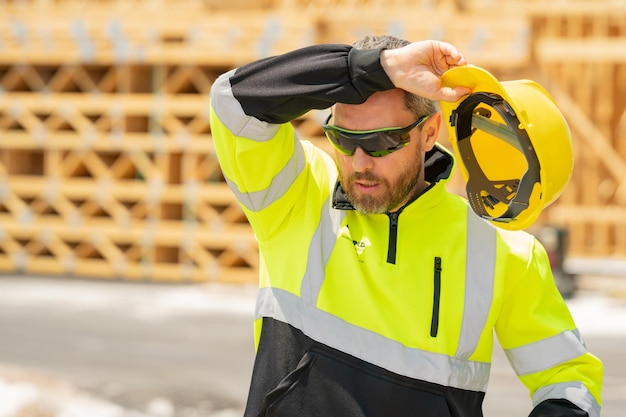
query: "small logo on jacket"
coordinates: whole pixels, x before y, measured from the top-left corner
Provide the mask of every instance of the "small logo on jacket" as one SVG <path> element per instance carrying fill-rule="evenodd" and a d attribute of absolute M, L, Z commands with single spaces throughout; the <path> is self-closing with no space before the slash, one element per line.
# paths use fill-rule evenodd
<path fill-rule="evenodd" d="M 363 237 L 360 241 L 357 241 L 353 240 L 353 244 L 354 244 L 357 255 L 358 256 L 360 257 L 363 253 L 366 248 L 367 247 L 371 246 L 371 243 L 367 237 Z"/>
<path fill-rule="evenodd" d="M 350 230 L 349 230 L 348 226 L 344 226 L 340 231 L 339 234 L 342 238 L 346 238 L 353 243 L 357 257 L 361 257 L 367 247 L 371 246 L 370 240 L 366 237 L 361 237 L 360 241 L 354 240 L 351 236 Z"/>

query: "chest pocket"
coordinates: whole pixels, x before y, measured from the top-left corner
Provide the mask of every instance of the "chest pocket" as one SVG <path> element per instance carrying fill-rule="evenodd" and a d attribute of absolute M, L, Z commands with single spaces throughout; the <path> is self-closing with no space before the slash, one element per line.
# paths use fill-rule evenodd
<path fill-rule="evenodd" d="M 296 369 L 286 376 L 275 389 L 268 394 L 258 416 L 263 417 L 302 417 L 325 416 L 348 417 L 427 417 L 451 417 L 442 388 L 437 385 L 415 380 L 395 374 L 345 354 L 320 348 L 315 348 L 305 353 Z"/>

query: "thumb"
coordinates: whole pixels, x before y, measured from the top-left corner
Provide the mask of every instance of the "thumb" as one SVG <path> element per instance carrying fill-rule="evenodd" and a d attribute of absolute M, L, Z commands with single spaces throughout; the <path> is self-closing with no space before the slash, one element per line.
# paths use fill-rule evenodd
<path fill-rule="evenodd" d="M 458 86 L 454 87 L 442 87 L 439 91 L 437 100 L 442 101 L 448 101 L 453 102 L 458 100 L 462 97 L 471 93 L 472 89 L 468 87 Z"/>

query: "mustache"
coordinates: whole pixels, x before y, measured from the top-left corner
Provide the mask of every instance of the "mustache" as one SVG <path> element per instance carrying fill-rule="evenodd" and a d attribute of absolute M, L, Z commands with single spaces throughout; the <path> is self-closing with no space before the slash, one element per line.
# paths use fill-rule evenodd
<path fill-rule="evenodd" d="M 348 178 L 349 182 L 360 181 L 382 182 L 380 178 L 374 174 L 368 171 L 364 172 L 356 172 L 354 173 Z"/>

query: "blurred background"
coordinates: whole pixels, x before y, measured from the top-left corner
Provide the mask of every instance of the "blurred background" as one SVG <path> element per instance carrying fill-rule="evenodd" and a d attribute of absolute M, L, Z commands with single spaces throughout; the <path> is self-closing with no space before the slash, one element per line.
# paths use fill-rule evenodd
<path fill-rule="evenodd" d="M 210 86 L 219 74 L 256 59 L 316 43 L 350 43 L 367 34 L 391 34 L 411 40 L 438 39 L 454 43 L 471 63 L 484 67 L 501 80 L 527 78 L 540 82 L 554 97 L 572 130 L 575 156 L 573 178 L 563 195 L 545 211 L 532 229 L 548 249 L 557 282 L 590 346 L 607 364 L 604 417 L 617 417 L 626 405 L 626 367 L 619 358 L 626 346 L 626 39 L 626 1 L 606 0 L 217 0 L 0 0 L 0 383 L 0 417 L 139 416 L 155 417 L 241 415 L 253 358 L 252 317 L 258 257 L 256 243 L 239 206 L 225 184 L 213 151 L 208 115 Z M 485 415 L 525 416 L 530 409 L 528 396 L 497 353 Z M 293 122 L 302 137 L 326 148 L 320 126 L 325 115 L 314 111 Z M 464 194 L 462 179 L 458 171 L 449 185 L 453 191 Z"/>

